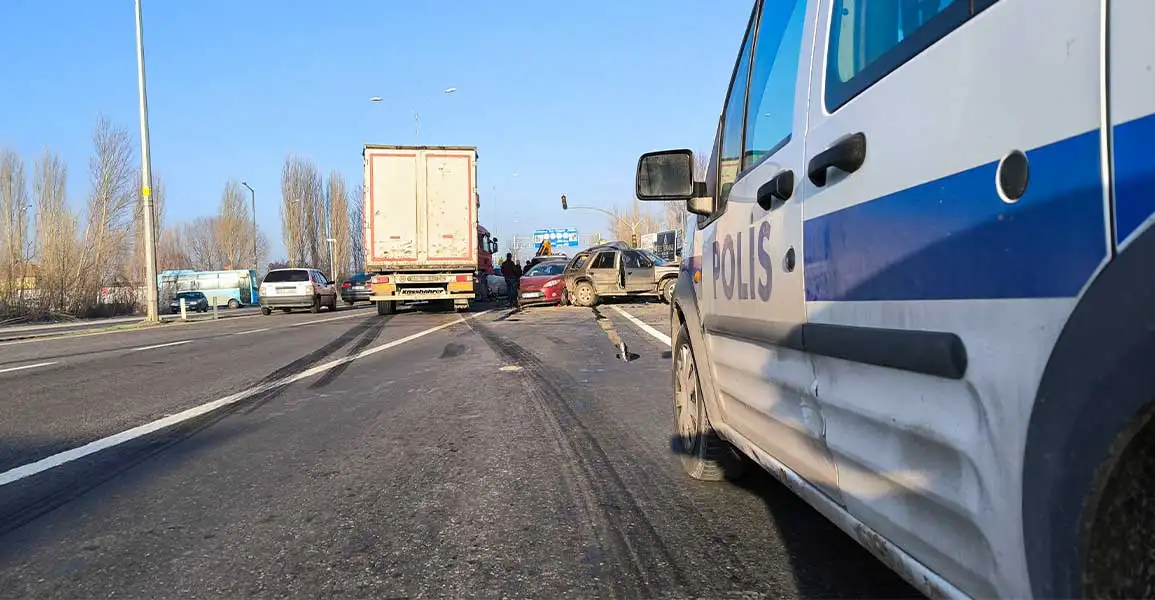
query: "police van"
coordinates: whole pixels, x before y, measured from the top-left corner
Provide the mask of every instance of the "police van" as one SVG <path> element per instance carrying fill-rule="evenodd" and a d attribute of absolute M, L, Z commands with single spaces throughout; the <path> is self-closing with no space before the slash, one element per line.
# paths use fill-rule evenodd
<path fill-rule="evenodd" d="M 671 309 L 676 430 L 687 472 L 698 479 L 721 479 L 740 468 L 739 452 L 771 472 L 907 580 L 932 597 L 1142 597 L 1155 590 L 1155 422 L 1155 228 L 1155 2 L 1148 0 L 766 0 L 755 2 L 724 101 L 705 182 L 693 180 L 693 152 L 674 150 L 644 154 L 638 163 L 638 199 L 686 202 L 685 253 Z"/>

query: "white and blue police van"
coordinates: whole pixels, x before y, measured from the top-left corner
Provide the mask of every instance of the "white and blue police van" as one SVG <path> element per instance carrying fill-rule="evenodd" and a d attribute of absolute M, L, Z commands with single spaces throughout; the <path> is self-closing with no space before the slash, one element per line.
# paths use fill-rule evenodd
<path fill-rule="evenodd" d="M 686 470 L 697 479 L 722 479 L 741 467 L 740 452 L 771 472 L 898 573 L 931 597 L 1151 597 L 1155 581 L 1155 265 L 1155 0 L 762 0 L 755 2 L 722 108 L 705 182 L 694 180 L 691 150 L 645 153 L 638 162 L 638 199 L 686 202 L 685 253 L 671 309 L 676 429 Z"/>

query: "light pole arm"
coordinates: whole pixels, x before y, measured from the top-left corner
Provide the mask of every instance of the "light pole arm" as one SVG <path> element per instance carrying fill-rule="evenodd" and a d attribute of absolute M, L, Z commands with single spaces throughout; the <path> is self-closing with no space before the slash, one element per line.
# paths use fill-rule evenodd
<path fill-rule="evenodd" d="M 604 214 L 616 220 L 629 226 L 633 234 L 636 236 L 640 222 L 631 222 L 608 210 L 595 207 L 585 206 L 568 206 L 567 209 L 579 209 L 596 211 Z"/>

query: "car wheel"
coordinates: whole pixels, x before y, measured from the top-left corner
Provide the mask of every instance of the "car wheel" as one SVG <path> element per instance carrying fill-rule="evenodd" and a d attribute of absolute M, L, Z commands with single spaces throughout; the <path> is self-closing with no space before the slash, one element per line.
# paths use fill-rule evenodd
<path fill-rule="evenodd" d="M 312 305 L 310 307 L 310 312 L 315 313 L 319 313 L 321 306 L 321 300 L 319 294 L 313 297 Z"/>
<path fill-rule="evenodd" d="M 338 309 L 338 302 L 335 294 L 328 305 L 329 310 L 332 312 L 336 312 Z"/>
<path fill-rule="evenodd" d="M 239 301 L 235 299 L 230 299 L 227 305 L 228 309 L 236 309 L 240 308 L 241 305 Z"/>
<path fill-rule="evenodd" d="M 578 283 L 575 289 L 573 300 L 575 305 L 585 307 L 591 307 L 596 305 L 598 301 L 598 295 L 593 285 L 587 281 L 583 281 Z"/>
<path fill-rule="evenodd" d="M 716 481 L 736 477 L 741 474 L 743 463 L 729 444 L 718 436 L 709 423 L 706 411 L 699 373 L 690 343 L 687 329 L 683 326 L 679 331 L 675 346 L 674 359 L 674 406 L 677 449 L 684 469 L 692 478 L 707 481 Z"/>
<path fill-rule="evenodd" d="M 272 314 L 272 309 L 267 307 L 263 307 L 262 306 L 261 311 L 264 316 L 268 316 Z"/>
<path fill-rule="evenodd" d="M 662 280 L 659 285 L 659 293 L 661 300 L 667 304 L 672 304 L 673 296 L 677 278 L 669 277 Z"/>

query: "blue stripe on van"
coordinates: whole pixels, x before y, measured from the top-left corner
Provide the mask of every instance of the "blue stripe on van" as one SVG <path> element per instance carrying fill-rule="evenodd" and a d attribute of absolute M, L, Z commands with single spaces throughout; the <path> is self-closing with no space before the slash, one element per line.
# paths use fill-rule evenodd
<path fill-rule="evenodd" d="M 1155 211 L 1155 115 L 1149 115 L 1115 126 L 1114 131 L 1114 143 L 1115 211 L 1117 240 L 1121 242 L 1137 230 Z"/>
<path fill-rule="evenodd" d="M 1106 254 L 1105 222 L 1100 171 L 1099 131 L 1095 130 L 1027 151 L 1031 174 L 1026 194 L 1015 204 L 1004 203 L 996 191 L 996 161 L 806 221 L 804 225 L 806 296 L 808 301 L 925 300 L 1075 297 Z M 854 185 L 852 177 L 835 185 Z M 902 164 L 884 166 L 901 172 Z"/>

